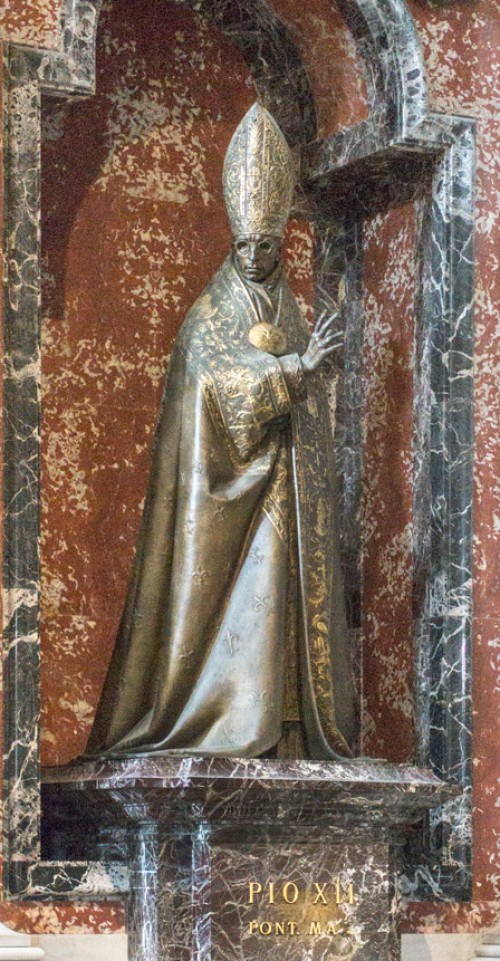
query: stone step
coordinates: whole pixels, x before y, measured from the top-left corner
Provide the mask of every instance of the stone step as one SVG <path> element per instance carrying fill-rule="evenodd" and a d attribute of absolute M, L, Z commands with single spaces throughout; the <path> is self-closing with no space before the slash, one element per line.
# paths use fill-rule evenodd
<path fill-rule="evenodd" d="M 14 947 L 16 946 L 4 947 L 0 947 L 0 961 L 40 961 L 44 956 L 44 952 L 41 948 L 35 947 Z"/>
<path fill-rule="evenodd" d="M 477 947 L 475 953 L 477 958 L 496 958 L 500 959 L 500 936 L 494 938 L 490 936 L 491 940 L 490 939 Z"/>
<path fill-rule="evenodd" d="M 31 947 L 31 937 L 25 934 L 16 932 L 12 930 L 0 923 L 0 961 L 40 961 L 44 956 L 44 952 L 40 947 Z"/>

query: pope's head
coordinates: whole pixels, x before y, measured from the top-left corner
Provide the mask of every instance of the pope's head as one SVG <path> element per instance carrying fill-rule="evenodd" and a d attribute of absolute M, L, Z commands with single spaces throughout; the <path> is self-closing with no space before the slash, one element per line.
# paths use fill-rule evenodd
<path fill-rule="evenodd" d="M 234 132 L 225 157 L 223 177 L 224 196 L 234 240 L 233 245 L 234 257 L 240 273 L 246 279 L 261 283 L 271 274 L 279 262 L 281 254 L 281 240 L 284 236 L 294 194 L 295 174 L 293 159 L 285 139 L 274 119 L 263 106 L 257 103 L 251 107 Z"/>
<path fill-rule="evenodd" d="M 240 272 L 245 279 L 260 283 L 270 276 L 280 261 L 281 255 L 281 239 L 271 235 L 254 233 L 236 237 L 233 243 L 233 249 Z"/>

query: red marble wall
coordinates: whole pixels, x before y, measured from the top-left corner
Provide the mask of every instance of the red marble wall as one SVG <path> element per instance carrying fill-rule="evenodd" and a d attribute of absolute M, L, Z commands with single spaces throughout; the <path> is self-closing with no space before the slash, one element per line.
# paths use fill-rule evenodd
<path fill-rule="evenodd" d="M 284 23 L 288 26 L 299 49 L 312 89 L 318 124 L 318 138 L 322 138 L 361 121 L 368 116 L 367 94 L 363 66 L 352 37 L 338 11 L 336 3 L 331 0 L 317 0 L 305 3 L 298 0 L 271 0 L 270 4 Z"/>
<path fill-rule="evenodd" d="M 413 312 L 415 289 L 415 211 L 412 203 L 376 215 L 365 227 L 364 263 L 366 335 L 364 349 L 364 432 L 365 454 L 362 513 L 364 591 L 363 612 L 363 753 L 373 757 L 384 757 L 396 761 L 409 761 L 413 753 L 413 717 L 412 536 Z"/>
<path fill-rule="evenodd" d="M 172 5 L 166 19 L 162 2 L 147 0 L 139 6 L 119 0 L 104 5 L 100 23 L 97 62 L 97 96 L 83 103 L 50 103 L 44 107 L 43 172 L 43 325 L 42 700 L 43 706 L 42 755 L 45 763 L 65 763 L 84 749 L 122 610 L 148 472 L 151 441 L 168 354 L 183 317 L 224 256 L 231 238 L 221 201 L 220 177 L 224 150 L 234 127 L 254 98 L 246 67 L 232 47 L 202 20 Z"/>
<path fill-rule="evenodd" d="M 61 5 L 60 0 L 2 0 L 0 7 L 0 40 L 48 49 L 53 49 L 58 47 L 60 39 L 59 26 L 59 17 Z"/>

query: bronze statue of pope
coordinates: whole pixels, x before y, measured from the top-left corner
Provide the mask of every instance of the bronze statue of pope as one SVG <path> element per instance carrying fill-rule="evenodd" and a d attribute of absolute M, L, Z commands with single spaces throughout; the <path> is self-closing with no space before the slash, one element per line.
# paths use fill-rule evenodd
<path fill-rule="evenodd" d="M 319 369 L 334 348 L 331 318 L 321 317 L 310 337 L 282 269 L 281 246 L 294 192 L 293 164 L 286 141 L 269 113 L 256 103 L 238 126 L 228 149 L 224 167 L 224 193 L 234 238 L 232 251 L 189 312 L 174 346 L 159 417 L 143 521 L 124 613 L 86 755 L 125 756 L 174 754 L 190 756 L 339 758 L 351 756 L 355 733 L 355 708 L 339 561 L 332 442 L 326 394 Z"/>

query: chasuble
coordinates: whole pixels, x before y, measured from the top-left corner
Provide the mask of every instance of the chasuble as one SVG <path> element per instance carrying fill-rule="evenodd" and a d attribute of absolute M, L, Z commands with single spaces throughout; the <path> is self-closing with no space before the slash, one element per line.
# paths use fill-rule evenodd
<path fill-rule="evenodd" d="M 320 374 L 308 375 L 302 362 L 311 339 L 279 260 L 263 281 L 252 280 L 233 251 L 188 313 L 173 350 L 158 422 L 143 520 L 124 614 L 86 754 L 122 756 L 166 754 L 255 757 L 274 751 L 280 756 L 305 756 L 318 759 L 351 756 L 356 719 L 338 548 L 335 470 L 326 391 Z M 225 196 L 235 237 L 282 237 L 294 189 L 290 154 L 280 130 L 267 112 L 256 104 L 236 131 L 225 162 Z"/>

